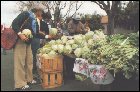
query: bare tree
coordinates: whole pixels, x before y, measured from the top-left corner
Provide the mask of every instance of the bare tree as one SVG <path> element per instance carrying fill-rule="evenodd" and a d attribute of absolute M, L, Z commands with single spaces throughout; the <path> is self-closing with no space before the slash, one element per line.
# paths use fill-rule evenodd
<path fill-rule="evenodd" d="M 110 35 L 114 33 L 114 18 L 116 14 L 116 12 L 115 12 L 118 8 L 119 3 L 120 5 L 120 1 L 105 1 L 107 2 L 103 1 L 92 1 L 95 3 L 100 6 L 101 9 L 105 10 L 108 16 L 108 23 L 107 30 L 107 34 Z"/>
<path fill-rule="evenodd" d="M 70 15 L 70 12 L 71 14 L 73 10 L 75 12 L 69 17 L 71 17 L 79 10 L 83 3 L 83 1 L 20 1 L 18 2 L 19 8 L 19 9 L 21 12 L 25 10 L 30 10 L 33 4 L 38 3 L 42 3 L 46 8 L 47 9 L 52 13 L 54 17 L 54 21 L 56 21 L 62 18 L 65 18 Z M 61 16 L 62 12 L 64 13 L 63 10 L 66 9 L 67 8 L 69 9 L 67 9 L 65 14 L 62 15 L 64 16 Z"/>
<path fill-rule="evenodd" d="M 20 1 L 16 3 L 19 5 L 19 11 L 21 12 L 26 10 L 30 10 L 32 6 L 36 3 L 38 2 L 35 1 Z"/>

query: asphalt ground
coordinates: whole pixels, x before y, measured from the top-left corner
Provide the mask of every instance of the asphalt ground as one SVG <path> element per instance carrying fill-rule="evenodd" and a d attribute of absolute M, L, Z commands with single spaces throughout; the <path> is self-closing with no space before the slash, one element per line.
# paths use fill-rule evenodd
<path fill-rule="evenodd" d="M 13 52 L 12 50 L 8 50 L 7 52 L 6 50 L 6 55 L 3 55 L 2 50 L 1 53 L 1 90 L 4 91 L 14 91 L 14 67 L 13 63 L 14 65 L 13 56 Z M 72 80 L 65 80 L 62 86 L 55 88 L 48 89 L 44 89 L 41 85 L 36 85 L 32 86 L 31 92 L 32 91 L 50 91 L 48 90 L 53 91 L 87 91 L 85 90 L 92 91 L 96 91 L 94 90 L 98 91 L 100 89 L 99 85 L 94 85 L 91 81 L 90 79 L 85 80 L 87 81 L 80 82 L 82 81 Z"/>

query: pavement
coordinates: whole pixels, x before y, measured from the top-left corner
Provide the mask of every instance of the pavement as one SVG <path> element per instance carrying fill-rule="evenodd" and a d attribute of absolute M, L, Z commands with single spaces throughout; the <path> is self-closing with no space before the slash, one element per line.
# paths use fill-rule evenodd
<path fill-rule="evenodd" d="M 3 55 L 2 51 L 1 54 L 1 90 L 4 91 L 14 91 L 14 70 L 13 72 L 14 66 L 13 55 L 13 51 L 11 50 L 7 50 L 6 53 L 6 55 Z M 86 90 L 91 91 L 98 91 L 100 89 L 99 86 L 100 85 L 94 85 L 91 81 L 90 79 L 85 80 L 87 81 L 80 82 L 82 81 L 72 80 L 65 80 L 63 85 L 59 87 L 55 88 L 47 89 L 42 88 L 42 86 L 40 85 L 34 85 L 31 90 L 32 91 L 88 91 Z"/>
<path fill-rule="evenodd" d="M 64 84 L 61 86 L 56 88 L 46 89 L 42 88 L 42 86 L 40 85 L 34 85 L 31 90 L 32 91 L 99 91 L 104 90 L 108 91 L 109 89 L 111 92 L 110 86 L 102 86 L 93 84 L 90 79 L 88 79 L 84 81 L 78 81 L 74 79 L 72 80 L 64 80 Z M 3 55 L 3 54 L 1 50 L 1 91 L 14 91 L 14 74 L 13 69 L 14 67 L 13 62 L 14 64 L 13 57 L 13 52 L 12 50 L 8 50 L 6 55 Z M 139 90 L 139 88 L 138 88 L 134 90 Z M 123 89 L 119 89 L 117 90 L 121 90 Z M 129 90 L 131 89 L 126 89 Z"/>

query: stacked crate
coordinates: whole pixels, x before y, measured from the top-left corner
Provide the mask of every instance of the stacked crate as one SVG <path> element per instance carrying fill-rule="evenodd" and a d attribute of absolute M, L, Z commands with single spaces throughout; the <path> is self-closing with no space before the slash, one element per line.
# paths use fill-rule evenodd
<path fill-rule="evenodd" d="M 41 66 L 40 71 L 40 75 L 42 80 L 42 84 L 43 88 L 52 88 L 57 87 L 62 85 L 63 81 L 63 56 L 59 55 L 56 56 L 40 57 L 40 62 Z"/>

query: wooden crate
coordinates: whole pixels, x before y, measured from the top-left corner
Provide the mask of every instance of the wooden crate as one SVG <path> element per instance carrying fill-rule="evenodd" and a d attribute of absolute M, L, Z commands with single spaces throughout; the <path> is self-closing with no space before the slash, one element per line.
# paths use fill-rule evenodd
<path fill-rule="evenodd" d="M 63 56 L 58 55 L 56 56 L 42 57 L 41 58 L 41 71 L 46 72 L 51 72 L 55 71 L 56 73 L 56 71 L 61 72 L 63 71 Z"/>
<path fill-rule="evenodd" d="M 42 75 L 42 87 L 45 88 L 53 88 L 61 86 L 63 82 L 63 73 L 61 72 L 50 72 L 52 73 L 43 72 Z"/>
<path fill-rule="evenodd" d="M 63 56 L 58 55 L 56 56 L 42 57 L 40 57 L 40 59 L 41 67 L 39 71 L 41 72 L 39 73 L 42 80 L 42 84 L 43 88 L 52 88 L 57 87 L 62 85 L 63 79 Z"/>

